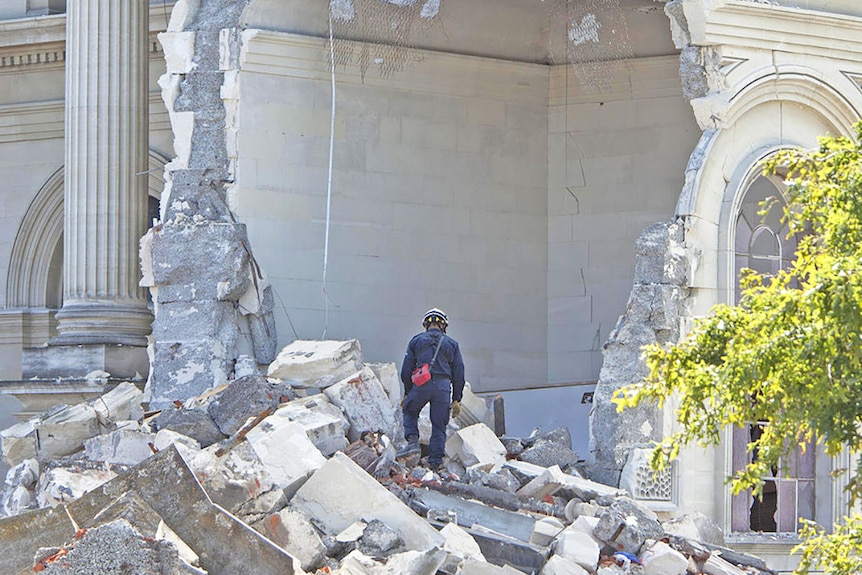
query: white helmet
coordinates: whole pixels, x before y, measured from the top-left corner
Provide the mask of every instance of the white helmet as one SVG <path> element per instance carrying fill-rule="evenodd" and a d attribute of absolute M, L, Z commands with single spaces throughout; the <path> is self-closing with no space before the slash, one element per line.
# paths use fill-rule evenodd
<path fill-rule="evenodd" d="M 448 325 L 448 318 L 445 312 L 437 308 L 432 308 L 425 313 L 422 324 L 426 329 L 429 325 L 434 323 L 439 324 L 445 329 Z"/>

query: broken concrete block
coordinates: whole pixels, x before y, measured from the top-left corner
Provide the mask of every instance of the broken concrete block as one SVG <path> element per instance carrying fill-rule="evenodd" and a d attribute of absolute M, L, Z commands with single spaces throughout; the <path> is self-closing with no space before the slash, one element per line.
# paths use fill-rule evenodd
<path fill-rule="evenodd" d="M 342 543 L 357 542 L 362 536 L 367 525 L 367 523 L 362 520 L 355 522 L 339 533 L 335 536 L 335 540 Z"/>
<path fill-rule="evenodd" d="M 527 484 L 528 482 L 542 474 L 547 468 L 542 467 L 533 464 L 513 459 L 505 461 L 504 468 L 509 469 L 521 483 L 522 486 Z"/>
<path fill-rule="evenodd" d="M 166 73 L 171 74 L 185 74 L 192 71 L 194 65 L 193 61 L 194 51 L 195 32 L 167 32 L 159 33 L 157 37 L 163 48 L 166 66 Z"/>
<path fill-rule="evenodd" d="M 371 363 L 366 366 L 371 368 L 377 378 L 383 387 L 393 407 L 400 410 L 401 402 L 403 395 L 403 385 L 400 379 L 400 375 L 396 364 L 391 363 Z"/>
<path fill-rule="evenodd" d="M 279 400 L 265 378 L 261 376 L 245 376 L 232 382 L 208 405 L 207 412 L 221 432 L 228 437 L 241 429 L 248 419 L 255 417 L 265 412 L 272 413 L 277 409 Z"/>
<path fill-rule="evenodd" d="M 124 382 L 119 384 L 113 389 L 92 401 L 92 405 L 98 416 L 100 422 L 104 427 L 115 422 L 125 420 L 140 421 L 143 417 L 144 413 L 141 405 L 143 392 L 130 382 Z"/>
<path fill-rule="evenodd" d="M 225 437 L 210 416 L 201 409 L 179 409 L 173 406 L 166 406 L 161 412 L 151 423 L 156 430 L 170 430 L 194 439 L 199 443 L 201 448 L 205 448 L 224 439 Z"/>
<path fill-rule="evenodd" d="M 461 565 L 457 575 L 518 575 L 522 573 L 521 571 L 506 568 L 473 558 L 467 558 Z"/>
<path fill-rule="evenodd" d="M 286 507 L 252 526 L 252 527 L 299 560 L 304 570 L 312 572 L 322 565 L 325 555 L 326 549 L 320 537 L 308 519 L 300 512 Z"/>
<path fill-rule="evenodd" d="M 11 468 L 17 466 L 25 460 L 36 457 L 36 441 L 35 428 L 38 420 L 32 417 L 30 420 L 18 423 L 0 431 L 0 447 L 2 447 L 3 459 L 7 466 Z"/>
<path fill-rule="evenodd" d="M 475 539 L 487 561 L 492 564 L 508 569 L 516 569 L 525 573 L 534 573 L 540 570 L 548 558 L 549 550 L 519 540 L 502 533 L 478 525 L 468 529 L 468 533 Z"/>
<path fill-rule="evenodd" d="M 157 452 L 164 450 L 171 446 L 175 446 L 184 460 L 189 461 L 195 457 L 201 448 L 200 443 L 196 440 L 190 437 L 169 429 L 162 429 L 156 433 L 153 443 Z"/>
<path fill-rule="evenodd" d="M 249 444 L 243 441 L 219 457 L 216 453 L 218 446 L 214 445 L 200 452 L 189 462 L 189 466 L 212 500 L 226 509 L 233 512 L 254 498 L 275 488 L 274 481 L 269 475 L 265 467 Z"/>
<path fill-rule="evenodd" d="M 296 387 L 310 387 L 325 388 L 361 370 L 363 366 L 359 341 L 353 339 L 345 341 L 322 341 L 296 340 L 281 350 L 275 360 L 269 366 L 267 376 L 289 381 Z"/>
<path fill-rule="evenodd" d="M 174 545 L 177 549 L 180 560 L 192 569 L 186 569 L 183 573 L 187 572 L 191 575 L 194 573 L 203 575 L 207 572 L 200 569 L 200 559 L 197 553 L 190 547 L 169 527 L 161 520 L 156 532 L 155 539 L 168 541 Z"/>
<path fill-rule="evenodd" d="M 424 507 L 429 509 L 454 511 L 459 526 L 469 528 L 478 525 L 504 533 L 523 542 L 529 542 L 536 519 L 529 515 L 489 506 L 463 497 L 448 495 L 424 488 L 417 488 L 413 490 L 414 499 L 421 503 Z"/>
<path fill-rule="evenodd" d="M 494 418 L 493 414 L 487 405 L 484 399 L 474 394 L 468 381 L 464 387 L 463 396 L 461 402 L 461 413 L 457 421 L 464 427 L 480 423 L 487 425 L 490 429 L 494 430 Z"/>
<path fill-rule="evenodd" d="M 482 562 L 486 561 L 477 543 L 469 533 L 454 523 L 448 523 L 440 530 L 440 534 L 444 536 L 445 540 L 442 548 L 450 554 L 463 559 L 474 559 Z"/>
<path fill-rule="evenodd" d="M 135 465 L 154 453 L 150 446 L 154 441 L 157 435 L 119 429 L 112 432 L 91 438 L 84 441 L 85 452 L 89 460 L 124 465 Z"/>
<path fill-rule="evenodd" d="M 410 549 L 425 550 L 443 545 L 444 539 L 438 532 L 344 454 L 337 453 L 315 472 L 293 497 L 292 504 L 308 516 L 313 517 L 330 534 L 339 533 L 356 521 L 378 519 L 396 531 Z"/>
<path fill-rule="evenodd" d="M 331 402 L 341 408 L 350 423 L 350 429 L 348 433 L 348 438 L 351 442 L 359 440 L 363 432 L 381 432 L 391 436 L 396 424 L 395 410 L 391 405 L 382 386 L 370 368 L 364 366 L 361 371 L 350 376 L 326 388 L 324 392 Z"/>
<path fill-rule="evenodd" d="M 589 502 L 603 496 L 616 497 L 627 495 L 627 493 L 614 487 L 595 482 L 590 480 L 572 475 L 568 473 L 564 475 L 564 482 L 561 491 L 567 499 L 576 498 L 582 501 Z"/>
<path fill-rule="evenodd" d="M 644 575 L 682 575 L 686 572 L 688 565 L 688 560 L 687 558 L 664 542 L 658 541 L 646 546 L 640 557 L 640 561 L 643 566 Z"/>
<path fill-rule="evenodd" d="M 44 470 L 40 476 L 37 491 L 37 501 L 40 507 L 52 507 L 78 499 L 84 494 L 93 490 L 115 477 L 116 473 L 107 468 L 87 469 L 75 470 L 58 467 L 48 470 Z"/>
<path fill-rule="evenodd" d="M 363 553 L 367 555 L 376 557 L 389 555 L 404 550 L 404 543 L 398 533 L 384 524 L 380 520 L 374 519 L 367 524 L 363 531 L 362 536 L 358 541 L 358 549 Z"/>
<path fill-rule="evenodd" d="M 93 521 L 98 524 L 124 519 L 138 531 L 141 535 L 152 538 L 156 536 L 159 525 L 162 521 L 158 514 L 133 490 L 122 494 L 94 516 Z"/>
<path fill-rule="evenodd" d="M 142 536 L 124 518 L 87 530 L 81 537 L 64 550 L 63 558 L 59 568 L 54 569 L 55 563 L 47 563 L 47 557 L 37 558 L 35 570 L 43 570 L 47 573 L 55 572 L 80 573 L 134 573 L 138 575 L 167 575 L 179 572 L 180 566 L 177 550 L 170 542 Z"/>
<path fill-rule="evenodd" d="M 259 459 L 275 486 L 286 489 L 307 477 L 326 463 L 326 459 L 312 443 L 302 426 L 284 418 L 270 415 L 246 434 L 246 440 Z"/>
<path fill-rule="evenodd" d="M 533 446 L 526 449 L 518 456 L 520 460 L 547 468 L 553 465 L 557 465 L 562 468 L 581 462 L 582 458 L 570 448 L 556 441 L 540 439 Z"/>
<path fill-rule="evenodd" d="M 187 341 L 172 340 L 164 341 L 156 340 L 153 345 L 153 353 L 151 361 L 150 409 L 162 409 L 173 405 L 175 401 L 183 401 L 193 398 L 227 383 L 232 371 L 238 333 L 227 333 L 236 331 L 236 321 L 224 321 L 225 333 L 218 339 L 203 336 L 191 338 Z M 165 290 L 159 289 L 159 295 Z"/>
<path fill-rule="evenodd" d="M 716 554 L 711 554 L 703 564 L 702 571 L 709 575 L 745 575 L 746 572 L 722 558 Z"/>
<path fill-rule="evenodd" d="M 381 563 L 367 556 L 358 550 L 354 550 L 344 558 L 340 568 L 334 573 L 341 575 L 435 575 L 446 558 L 446 553 L 441 549 L 431 549 L 422 552 L 413 550 L 393 555 L 387 558 L 386 563 Z"/>
<path fill-rule="evenodd" d="M 561 488 L 565 481 L 564 474 L 557 465 L 553 465 L 545 470 L 543 473 L 536 477 L 516 492 L 520 495 L 537 499 L 541 499 L 556 492 Z"/>
<path fill-rule="evenodd" d="M 664 531 L 655 514 L 650 510 L 627 497 L 619 497 L 609 507 L 605 508 L 599 518 L 599 522 L 593 531 L 593 535 L 615 549 L 634 554 L 638 554 L 644 542 L 648 539 L 657 540 L 663 535 Z"/>
<path fill-rule="evenodd" d="M 483 424 L 476 424 L 460 430 L 448 439 L 445 446 L 446 455 L 459 461 L 466 466 L 480 465 L 489 469 L 501 467 L 506 461 L 506 449 L 489 427 Z"/>
<path fill-rule="evenodd" d="M 574 530 L 578 530 L 588 534 L 592 535 L 599 522 L 599 517 L 583 516 L 578 516 L 570 525 L 568 528 Z"/>
<path fill-rule="evenodd" d="M 343 425 L 343 419 L 320 410 L 313 410 L 302 404 L 290 402 L 281 406 L 273 415 L 279 417 L 283 417 L 302 426 L 310 440 L 324 456 L 328 457 L 337 451 L 343 450 L 348 444 Z"/>
<path fill-rule="evenodd" d="M 350 423 L 340 408 L 332 403 L 327 396 L 322 393 L 318 393 L 310 396 L 297 398 L 292 400 L 286 405 L 280 406 L 289 410 L 288 406 L 297 408 L 302 407 L 316 412 L 320 412 L 341 420 L 343 434 L 346 436 L 350 428 Z"/>
<path fill-rule="evenodd" d="M 38 438 L 37 451 L 39 457 L 59 457 L 77 452 L 82 449 L 84 440 L 99 435 L 101 428 L 97 413 L 90 404 L 79 404 L 74 406 L 63 405 L 49 411 L 47 415 L 36 423 L 36 433 Z"/>
<path fill-rule="evenodd" d="M 553 541 L 563 530 L 565 526 L 562 522 L 555 518 L 551 517 L 545 517 L 538 520 L 534 525 L 533 531 L 530 537 L 530 543 L 542 547 L 549 546 Z"/>
<path fill-rule="evenodd" d="M 4 488 L 2 494 L 0 513 L 6 516 L 16 515 L 26 510 L 37 507 L 36 491 L 40 470 L 38 461 L 34 459 L 28 459 L 9 470 L 6 475 Z"/>
<path fill-rule="evenodd" d="M 548 561 L 542 569 L 540 575 L 589 575 L 590 572 L 585 569 L 581 566 L 573 561 L 559 555 L 552 555 Z"/>
<path fill-rule="evenodd" d="M 577 564 L 591 572 L 595 571 L 597 567 L 600 554 L 600 544 L 593 536 L 576 529 L 567 528 L 558 536 L 555 553 Z"/>
<path fill-rule="evenodd" d="M 696 512 L 678 517 L 663 523 L 665 533 L 701 542 L 719 546 L 724 545 L 724 533 L 717 523 L 702 513 Z"/>

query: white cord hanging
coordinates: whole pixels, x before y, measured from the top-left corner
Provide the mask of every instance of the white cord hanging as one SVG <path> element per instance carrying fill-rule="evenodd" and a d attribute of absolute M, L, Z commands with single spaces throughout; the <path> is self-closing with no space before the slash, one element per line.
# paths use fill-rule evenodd
<path fill-rule="evenodd" d="M 325 339 L 328 327 L 329 307 L 329 300 L 327 288 L 328 255 L 329 247 L 331 202 L 332 190 L 334 145 L 336 110 L 336 86 L 332 14 L 331 3 L 329 9 L 329 51 L 330 57 L 331 105 L 330 140 L 329 149 L 327 194 L 325 224 L 325 230 L 322 279 L 322 290 L 324 297 L 325 312 L 323 333 L 321 339 Z"/>

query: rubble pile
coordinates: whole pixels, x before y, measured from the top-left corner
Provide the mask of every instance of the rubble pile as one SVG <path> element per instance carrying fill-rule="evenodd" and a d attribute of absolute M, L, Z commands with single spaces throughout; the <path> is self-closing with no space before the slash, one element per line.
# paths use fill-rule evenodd
<path fill-rule="evenodd" d="M 143 392 L 129 382 L 121 384 L 91 403 L 59 407 L 0 432 L 4 460 L 10 467 L 0 503 L 0 573 L 120 573 L 119 564 L 137 573 L 186 574 L 488 575 L 529 573 L 544 575 L 680 575 L 684 574 L 733 575 L 772 573 L 760 559 L 724 548 L 721 530 L 704 516 L 661 517 L 624 491 L 585 479 L 582 459 L 572 449 L 568 429 L 535 430 L 529 437 L 497 436 L 499 425 L 485 401 L 466 388 L 460 417 L 449 424 L 444 470 L 430 471 L 422 459 L 407 461 L 395 457 L 402 442 L 400 411 L 402 389 L 395 364 L 363 364 L 358 341 L 341 342 L 296 341 L 283 350 L 265 375 L 252 372 L 206 394 L 147 413 Z M 427 443 L 431 425 L 425 410 L 420 442 Z"/>

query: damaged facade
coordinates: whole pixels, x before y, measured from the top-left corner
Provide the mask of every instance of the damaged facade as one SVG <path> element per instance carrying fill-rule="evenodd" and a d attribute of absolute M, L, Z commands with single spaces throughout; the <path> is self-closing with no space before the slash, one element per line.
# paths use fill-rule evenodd
<path fill-rule="evenodd" d="M 731 498 L 723 483 L 744 456 L 744 437 L 732 437 L 722 449 L 689 451 L 666 477 L 645 472 L 644 447 L 672 426 L 670 415 L 647 410 L 617 415 L 607 401 L 614 390 L 641 377 L 638 348 L 646 342 L 675 340 L 689 319 L 735 297 L 737 268 L 772 269 L 793 253 L 778 224 L 755 218 L 757 201 L 781 190 L 782 183 L 761 176 L 756 164 L 784 147 L 815 145 L 818 134 L 848 134 L 862 107 L 861 10 L 854 0 L 672 0 L 411 2 L 333 1 L 336 67 L 331 70 L 327 3 L 262 0 L 155 1 L 112 21 L 89 16 L 126 5 L 119 0 L 63 1 L 7 0 L 0 3 L 0 170 L 6 225 L 0 232 L 2 375 L 32 413 L 46 395 L 72 403 L 102 389 L 81 380 L 99 373 L 143 383 L 149 370 L 148 404 L 159 409 L 251 374 L 293 339 L 360 339 L 367 361 L 386 363 L 400 357 L 422 310 L 439 305 L 451 315 L 474 391 L 481 394 L 578 383 L 595 392 L 591 427 L 573 427 L 597 482 L 619 486 L 661 512 L 701 512 L 763 555 L 786 556 L 787 538 L 749 535 L 755 531 L 792 532 L 798 514 L 829 525 L 847 503 L 828 472 L 842 464 L 814 454 L 792 480 L 774 483 L 773 526 L 754 518 L 749 496 Z M 370 10 L 382 6 L 409 49 L 389 49 Z M 128 66 L 115 74 L 100 67 L 107 54 L 128 54 Z M 124 158 L 106 156 L 113 142 L 123 142 Z"/>

